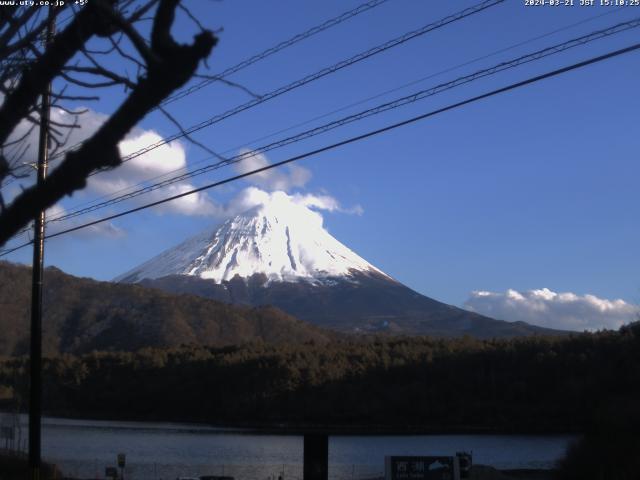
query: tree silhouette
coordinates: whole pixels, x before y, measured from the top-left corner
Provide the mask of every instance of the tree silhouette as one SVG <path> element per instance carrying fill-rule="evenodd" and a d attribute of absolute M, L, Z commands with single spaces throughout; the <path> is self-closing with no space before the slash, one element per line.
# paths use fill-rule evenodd
<path fill-rule="evenodd" d="M 29 147 L 29 133 L 39 125 L 38 107 L 41 94 L 49 83 L 57 79 L 62 86 L 52 92 L 53 105 L 69 113 L 70 122 L 50 122 L 48 126 L 52 143 L 52 153 L 62 159 L 44 182 L 23 190 L 8 206 L 0 196 L 0 247 L 43 210 L 52 206 L 65 196 L 85 187 L 88 175 L 98 170 L 115 168 L 122 163 L 117 145 L 128 132 L 175 90 L 182 86 L 197 73 L 198 65 L 208 57 L 217 40 L 213 32 L 204 28 L 178 0 L 91 0 L 78 9 L 72 6 L 54 9 L 50 14 L 59 17 L 70 14 L 70 21 L 65 23 L 46 46 L 39 41 L 46 29 L 48 22 L 47 8 L 14 6 L 0 8 L 0 90 L 3 100 L 0 111 L 0 186 L 26 175 L 22 160 Z M 65 108 L 68 103 L 98 99 L 95 91 L 116 86 L 124 88 L 126 97 L 109 118 L 88 138 L 75 148 L 64 150 L 70 132 L 79 127 L 77 117 L 82 112 Z M 200 29 L 190 44 L 180 44 L 174 40 L 171 31 L 178 8 L 183 9 Z M 16 136 L 17 126 L 31 124 L 25 131 Z M 132 69 L 136 72 L 134 78 L 126 73 Z M 94 46 L 99 43 L 103 44 L 102 49 Z"/>

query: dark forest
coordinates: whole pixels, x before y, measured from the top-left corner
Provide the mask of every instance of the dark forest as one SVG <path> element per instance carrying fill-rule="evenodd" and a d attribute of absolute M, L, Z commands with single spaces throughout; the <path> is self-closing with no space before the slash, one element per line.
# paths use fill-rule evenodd
<path fill-rule="evenodd" d="M 535 337 L 505 340 L 406 338 L 370 338 L 351 341 L 273 345 L 258 342 L 236 347 L 208 347 L 189 345 L 172 348 L 145 348 L 135 352 L 94 352 L 79 356 L 66 354 L 47 358 L 44 367 L 45 410 L 49 415 L 117 419 L 192 421 L 241 426 L 308 426 L 329 425 L 338 428 L 396 429 L 417 431 L 582 432 L 603 427 L 627 428 L 634 424 L 640 393 L 640 324 L 633 324 L 616 331 L 578 334 L 567 337 Z M 3 410 L 25 408 L 27 357 L 13 357 L 0 360 L 0 399 Z"/>

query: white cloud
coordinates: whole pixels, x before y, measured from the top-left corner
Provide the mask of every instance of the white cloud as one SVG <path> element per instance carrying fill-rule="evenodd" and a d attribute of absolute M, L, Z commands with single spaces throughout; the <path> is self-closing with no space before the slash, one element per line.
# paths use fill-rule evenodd
<path fill-rule="evenodd" d="M 294 188 L 299 188 L 304 187 L 311 177 L 311 172 L 303 167 L 296 165 L 286 165 L 256 173 L 247 178 L 247 181 L 268 190 L 275 190 L 288 191 Z M 233 166 L 238 173 L 243 174 L 261 168 L 268 166 L 270 163 L 264 154 L 260 153 L 252 153 L 250 150 L 244 149 L 239 152 L 245 157 Z"/>
<path fill-rule="evenodd" d="M 187 167 L 186 157 L 184 148 L 180 142 L 174 142 L 157 147 L 151 151 L 129 160 L 116 169 L 100 173 L 89 178 L 86 193 L 90 196 L 101 196 L 120 192 L 124 193 L 133 190 L 136 185 L 144 181 L 157 181 L 181 172 Z M 153 208 L 158 213 L 172 213 L 186 215 L 214 215 L 218 208 L 205 192 L 199 192 L 165 203 Z M 119 145 L 121 155 L 126 156 L 163 139 L 158 133 L 152 130 L 135 129 Z M 134 198 L 129 204 L 139 205 L 149 203 L 194 189 L 195 185 L 184 181 L 172 184 L 162 188 Z"/>
<path fill-rule="evenodd" d="M 510 289 L 503 293 L 484 291 L 473 291 L 464 305 L 467 309 L 498 319 L 510 321 L 522 321 L 536 325 L 551 328 L 579 331 L 605 329 L 616 329 L 629 322 L 636 320 L 640 315 L 640 306 L 628 303 L 621 299 L 612 300 L 600 298 L 592 294 L 580 295 L 570 292 L 558 293 L 545 288 L 521 292 Z"/>
<path fill-rule="evenodd" d="M 299 194 L 297 193 L 293 195 L 295 202 L 310 208 L 315 208 L 332 212 L 336 211 L 342 213 L 361 215 L 364 213 L 364 209 L 359 204 L 349 208 L 343 208 L 335 198 L 327 194 L 320 195 L 310 194 Z"/>
<path fill-rule="evenodd" d="M 154 207 L 153 211 L 159 214 L 167 213 L 194 216 L 209 216 L 221 219 L 237 214 L 254 206 L 267 204 L 277 198 L 285 199 L 295 205 L 307 207 L 323 221 L 318 211 L 338 212 L 361 215 L 364 209 L 359 205 L 344 209 L 335 198 L 328 194 L 286 193 L 294 189 L 302 189 L 312 177 L 310 170 L 297 165 L 287 165 L 251 175 L 245 179 L 254 186 L 243 189 L 235 198 L 225 204 L 214 202 L 206 192 L 192 194 Z M 115 169 L 103 172 L 89 177 L 86 188 L 73 197 L 83 200 L 98 201 L 106 200 L 111 196 L 126 193 L 150 183 L 169 178 L 186 170 L 187 164 L 185 149 L 182 143 L 176 141 L 157 147 L 151 151 L 127 161 Z M 106 120 L 108 116 L 89 110 L 77 118 L 81 128 L 72 130 L 67 145 L 72 146 L 93 135 Z M 194 189 L 195 185 L 186 180 L 135 197 L 120 205 L 130 207 L 149 203 Z M 135 128 L 119 145 L 121 155 L 126 156 L 161 140 L 161 135 L 152 130 Z M 254 154 L 245 149 L 239 153 L 246 155 L 244 160 L 234 165 L 236 172 L 243 173 L 270 165 L 269 159 L 263 154 Z M 72 205 L 87 206 L 81 202 L 64 201 L 49 210 L 48 218 L 55 218 L 65 214 Z M 61 222 L 50 222 L 51 229 L 59 230 L 92 220 L 85 215 L 72 220 Z M 52 109 L 52 119 L 62 123 L 73 123 L 72 115 L 58 109 Z M 110 227 L 91 228 L 88 233 L 105 234 L 119 236 L 123 233 L 110 223 Z M 6 199 L 11 200 L 19 191 L 13 183 L 4 193 Z M 25 133 L 30 125 L 22 122 L 13 134 L 14 139 Z M 30 150 L 23 163 L 35 162 L 36 152 Z M 37 146 L 37 128 L 29 135 L 29 143 Z M 34 182 L 32 174 L 29 179 L 16 182 L 24 187 Z M 55 160 L 50 168 L 55 169 Z M 93 219 L 102 215 L 96 213 Z"/>
<path fill-rule="evenodd" d="M 50 115 L 51 120 L 57 124 L 72 125 L 76 123 L 78 128 L 73 128 L 67 129 L 60 127 L 57 128 L 63 133 L 66 138 L 66 147 L 63 148 L 74 146 L 94 134 L 98 129 L 106 120 L 109 116 L 90 110 L 88 110 L 77 117 L 58 108 L 52 108 Z M 18 164 L 35 164 L 37 159 L 39 130 L 37 126 L 33 129 L 33 123 L 23 119 L 16 127 L 8 139 L 9 142 L 19 139 L 26 135 L 24 145 L 28 146 L 26 153 L 20 160 Z M 21 173 L 32 173 L 34 169 L 23 169 Z M 50 167 L 54 169 L 57 163 L 54 159 Z M 9 152 L 8 158 L 11 160 L 11 156 Z"/>
<path fill-rule="evenodd" d="M 298 206 L 316 216 L 316 220 L 322 224 L 323 220 L 320 211 L 336 212 L 361 215 L 363 211 L 361 206 L 357 205 L 354 207 L 345 209 L 340 204 L 337 199 L 327 194 L 317 195 L 309 193 L 304 194 L 298 193 L 290 194 L 280 190 L 271 192 L 264 190 L 253 185 L 242 190 L 232 199 L 225 205 L 219 206 L 213 214 L 220 218 L 228 218 L 258 206 L 266 206 L 271 204 L 275 204 L 281 207 L 292 208 L 297 211 Z"/>
<path fill-rule="evenodd" d="M 130 192 L 145 180 L 167 178 L 175 171 L 187 167 L 186 155 L 183 145 L 177 141 L 159 147 L 124 163 L 117 168 L 89 177 L 86 188 L 74 198 L 105 199 L 111 195 Z M 170 213 L 185 215 L 214 215 L 219 209 L 205 192 L 200 192 L 154 207 L 154 211 L 159 214 Z M 72 129 L 67 145 L 72 146 L 88 138 L 98 130 L 108 116 L 89 110 L 78 117 L 80 129 Z M 134 128 L 119 145 L 121 155 L 126 156 L 162 139 L 156 131 Z M 182 181 L 134 198 L 126 202 L 127 207 L 136 206 L 192 190 L 195 186 L 188 182 Z M 37 128 L 28 135 L 30 149 L 20 163 L 35 163 L 37 151 Z M 73 116 L 59 109 L 52 109 L 52 119 L 61 123 L 73 123 Z M 15 182 L 2 191 L 8 204 L 19 192 Z M 19 138 L 27 132 L 30 126 L 27 122 L 21 122 L 10 138 Z M 29 174 L 29 178 L 20 180 L 20 185 L 27 187 L 35 181 L 32 168 L 21 170 Z M 52 212 L 51 218 L 59 217 L 64 208 L 59 203 Z M 58 164 L 54 158 L 50 166 L 53 171 Z M 105 230 L 95 228 L 96 233 Z M 88 217 L 78 217 L 86 221 Z M 69 228 L 70 222 L 64 222 Z"/>
<path fill-rule="evenodd" d="M 313 176 L 308 169 L 295 165 L 288 165 L 267 170 L 249 176 L 244 179 L 253 186 L 244 189 L 226 205 L 220 207 L 216 213 L 218 217 L 226 218 L 237 214 L 259 205 L 265 205 L 275 202 L 286 202 L 291 205 L 303 207 L 319 217 L 321 223 L 322 218 L 318 211 L 338 212 L 350 214 L 362 215 L 364 211 L 360 204 L 349 208 L 342 207 L 337 199 L 326 193 L 319 194 L 294 192 L 288 194 L 290 190 L 303 188 Z M 255 153 L 247 149 L 243 149 L 239 153 L 244 156 L 243 160 L 233 165 L 234 169 L 241 174 L 271 165 L 268 159 L 263 153 Z"/>
<path fill-rule="evenodd" d="M 104 222 L 69 233 L 72 235 L 87 237 L 102 237 L 119 238 L 125 236 L 125 231 L 110 222 Z M 63 222 L 49 222 L 46 227 L 46 232 L 48 235 L 57 233 L 63 230 L 71 228 L 96 219 L 95 217 L 91 218 L 76 217 Z M 46 218 L 55 218 L 66 214 L 68 212 L 61 206 L 57 204 L 46 210 Z"/>

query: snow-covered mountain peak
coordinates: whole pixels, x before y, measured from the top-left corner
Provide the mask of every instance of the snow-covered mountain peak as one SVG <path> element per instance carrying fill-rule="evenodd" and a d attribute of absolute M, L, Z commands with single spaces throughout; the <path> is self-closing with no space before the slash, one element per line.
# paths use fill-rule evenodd
<path fill-rule="evenodd" d="M 334 277 L 350 276 L 355 272 L 388 276 L 338 241 L 324 229 L 322 216 L 301 202 L 294 202 L 291 197 L 283 192 L 276 192 L 266 201 L 226 221 L 213 230 L 209 229 L 160 254 L 136 268 L 118 277 L 115 281 L 136 282 L 146 278 L 152 279 L 174 274 L 195 276 L 221 283 L 237 275 L 247 278 L 255 274 L 265 274 L 270 281 L 306 281 L 324 283 Z"/>

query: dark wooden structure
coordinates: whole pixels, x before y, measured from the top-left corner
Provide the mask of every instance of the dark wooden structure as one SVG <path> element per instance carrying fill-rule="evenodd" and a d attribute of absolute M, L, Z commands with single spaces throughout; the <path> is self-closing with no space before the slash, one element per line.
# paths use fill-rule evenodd
<path fill-rule="evenodd" d="M 328 480 L 328 435 L 325 433 L 307 433 L 304 435 L 303 454 L 303 480 Z"/>

